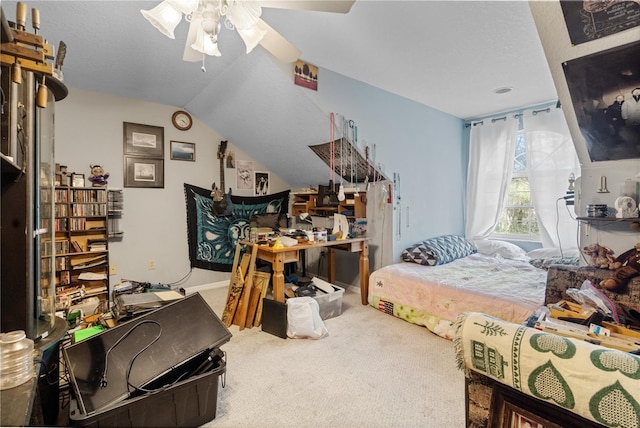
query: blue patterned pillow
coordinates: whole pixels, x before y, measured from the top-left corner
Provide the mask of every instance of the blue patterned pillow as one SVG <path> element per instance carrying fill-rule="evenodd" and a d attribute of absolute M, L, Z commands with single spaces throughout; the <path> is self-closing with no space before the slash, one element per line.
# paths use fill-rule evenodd
<path fill-rule="evenodd" d="M 464 238 L 456 235 L 444 235 L 423 241 L 408 248 L 403 251 L 401 256 L 404 261 L 417 263 L 422 265 L 431 266 L 445 264 L 457 259 L 476 253 L 477 251 L 476 247 Z"/>

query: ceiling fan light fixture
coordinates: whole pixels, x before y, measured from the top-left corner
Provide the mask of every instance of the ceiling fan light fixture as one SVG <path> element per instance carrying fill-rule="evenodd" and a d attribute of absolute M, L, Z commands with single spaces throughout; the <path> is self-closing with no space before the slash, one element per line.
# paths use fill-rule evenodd
<path fill-rule="evenodd" d="M 201 28 L 197 32 L 196 39 L 191 46 L 191 48 L 201 53 L 212 56 L 221 56 L 221 52 L 219 50 L 215 36 L 208 34 Z"/>
<path fill-rule="evenodd" d="M 207 7 L 202 14 L 201 28 L 208 36 L 213 36 L 213 40 L 217 42 L 217 37 L 219 33 L 220 27 L 220 17 L 219 13 L 211 8 Z"/>
<path fill-rule="evenodd" d="M 250 53 L 260 42 L 266 35 L 266 31 L 254 26 L 254 27 L 246 29 L 237 28 L 236 30 L 244 42 L 246 46 L 246 54 Z"/>
<path fill-rule="evenodd" d="M 183 14 L 188 15 L 194 12 L 198 9 L 200 4 L 200 0 L 167 0 L 173 8 Z"/>
<path fill-rule="evenodd" d="M 228 0 L 227 2 L 228 8 L 225 13 L 228 20 L 236 29 L 241 29 L 245 30 L 254 28 L 260 18 L 262 9 L 258 2 L 252 1 Z"/>
<path fill-rule="evenodd" d="M 182 19 L 182 14 L 174 8 L 168 0 L 165 0 L 151 10 L 141 10 L 142 15 L 155 27 L 163 34 L 171 39 L 175 39 L 174 31 L 176 27 Z"/>

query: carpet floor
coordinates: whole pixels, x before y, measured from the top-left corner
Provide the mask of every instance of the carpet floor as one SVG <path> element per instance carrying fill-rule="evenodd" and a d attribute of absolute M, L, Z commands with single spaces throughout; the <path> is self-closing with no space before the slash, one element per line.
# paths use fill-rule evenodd
<path fill-rule="evenodd" d="M 341 315 L 324 321 L 330 334 L 322 339 L 283 339 L 262 331 L 259 327 L 241 330 L 233 324 L 229 329 L 234 336 L 220 348 L 226 353 L 225 387 L 219 386 L 216 418 L 204 426 L 211 427 L 416 427 L 460 428 L 465 426 L 464 374 L 456 368 L 453 343 L 431 333 L 425 328 L 411 324 L 361 304 L 359 294 L 346 289 L 343 299 Z M 227 287 L 199 292 L 220 318 L 226 301 Z"/>

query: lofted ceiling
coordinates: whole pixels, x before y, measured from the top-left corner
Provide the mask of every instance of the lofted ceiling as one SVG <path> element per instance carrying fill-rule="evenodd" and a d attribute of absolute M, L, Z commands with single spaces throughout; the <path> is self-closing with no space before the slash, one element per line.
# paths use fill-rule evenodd
<path fill-rule="evenodd" d="M 294 188 L 325 180 L 327 168 L 307 146 L 328 141 L 328 113 L 300 93 L 305 90 L 292 84 L 291 66 L 280 63 L 260 46 L 247 55 L 242 42 L 236 33 L 223 28 L 219 40 L 222 57 L 206 57 L 204 73 L 200 63 L 183 62 L 182 57 L 188 26 L 184 21 L 176 29 L 176 40 L 171 40 L 161 34 L 142 17 L 140 10 L 153 8 L 159 1 L 51 1 L 27 1 L 40 10 L 42 34 L 55 46 L 62 39 L 68 46 L 63 69 L 65 82 L 69 88 L 78 88 L 185 108 L 225 138 L 273 171 Z M 463 119 L 478 117 L 555 100 L 557 95 L 527 1 L 398 1 L 356 0 L 348 14 L 264 8 L 261 18 L 302 51 L 301 59 L 328 70 Z M 16 2 L 4 0 L 2 6 L 9 20 L 14 20 Z M 301 162 L 283 168 L 282 153 Z M 501 87 L 513 87 L 510 93 L 496 96 L 493 91 Z"/>

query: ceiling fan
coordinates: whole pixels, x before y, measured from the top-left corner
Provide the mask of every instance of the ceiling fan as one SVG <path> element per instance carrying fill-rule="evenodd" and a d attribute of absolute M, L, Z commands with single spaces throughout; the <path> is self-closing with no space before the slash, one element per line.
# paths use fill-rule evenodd
<path fill-rule="evenodd" d="M 150 10 L 140 10 L 144 17 L 161 32 L 171 39 L 175 38 L 174 30 L 181 20 L 183 15 L 190 24 L 183 56 L 183 60 L 193 62 L 203 60 L 204 55 L 221 56 L 217 41 L 222 25 L 231 30 L 236 30 L 244 42 L 248 54 L 259 44 L 281 61 L 289 63 L 297 60 L 302 52 L 260 18 L 263 7 L 341 13 L 348 13 L 356 0 L 188 0 L 165 0 Z"/>

